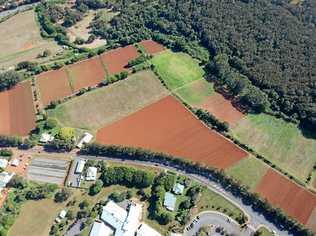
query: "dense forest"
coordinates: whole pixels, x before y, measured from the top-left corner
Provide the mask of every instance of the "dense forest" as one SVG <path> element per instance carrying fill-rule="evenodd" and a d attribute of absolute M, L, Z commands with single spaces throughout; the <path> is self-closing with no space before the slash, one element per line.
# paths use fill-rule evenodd
<path fill-rule="evenodd" d="M 125 0 L 118 1 L 113 5 L 113 9 L 117 10 L 121 13 L 113 19 L 110 26 L 101 22 L 95 22 L 94 33 L 107 39 L 111 43 L 117 43 L 124 45 L 136 42 L 146 38 L 170 38 L 179 37 L 177 44 L 183 47 L 193 42 L 198 42 L 210 52 L 210 64 L 211 72 L 216 76 L 227 77 L 237 81 L 241 78 L 244 82 L 246 77 L 249 88 L 257 87 L 253 91 L 263 100 L 256 104 L 260 109 L 263 104 L 269 106 L 275 114 L 288 118 L 302 121 L 302 123 L 316 127 L 316 31 L 315 27 L 316 21 L 316 1 L 307 0 L 295 5 L 286 0 L 211 0 L 155 0 L 139 1 Z M 226 66 L 218 65 L 218 57 L 228 58 Z M 81 4 L 87 2 L 91 5 L 92 0 L 81 0 Z M 220 71 L 223 67 L 226 71 Z"/>

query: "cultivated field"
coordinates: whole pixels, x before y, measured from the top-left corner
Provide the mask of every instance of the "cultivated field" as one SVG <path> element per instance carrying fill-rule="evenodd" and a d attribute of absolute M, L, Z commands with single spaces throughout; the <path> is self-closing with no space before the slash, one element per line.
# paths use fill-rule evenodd
<path fill-rule="evenodd" d="M 245 158 L 248 154 L 215 132 L 207 128 L 198 120 L 178 101 L 173 96 L 169 96 L 133 114 L 99 130 L 97 134 L 97 142 L 105 144 L 125 145 L 127 146 L 140 147 L 156 151 L 160 151 L 206 164 L 212 166 L 220 168 L 226 168 L 234 164 L 243 158 Z"/>
<path fill-rule="evenodd" d="M 213 84 L 209 82 L 204 79 L 199 79 L 185 85 L 173 91 L 185 102 L 189 104 L 194 107 L 199 107 L 210 95 L 214 94 L 214 91 Z"/>
<path fill-rule="evenodd" d="M 59 106 L 54 110 L 50 112 L 50 116 L 57 118 L 61 125 L 85 129 L 94 130 L 104 126 L 124 117 L 127 115 L 140 109 L 147 105 L 152 103 L 169 94 L 169 92 L 162 86 L 160 82 L 151 71 L 143 71 L 132 75 L 128 78 L 124 80 L 100 89 L 95 90 L 78 97 L 74 98 Z"/>
<path fill-rule="evenodd" d="M 0 134 L 5 135 L 17 135 L 26 136 L 29 132 L 35 128 L 35 122 L 36 120 L 31 88 L 30 82 L 24 82 L 19 84 L 12 89 L 0 93 Z"/>
<path fill-rule="evenodd" d="M 53 101 L 55 101 L 60 100 L 72 94 L 73 93 L 68 76 L 66 69 L 65 70 L 65 67 L 58 70 L 54 70 L 43 73 L 37 76 L 37 80 L 36 81 L 39 89 L 40 95 L 41 100 L 44 106 L 50 105 L 49 104 Z"/>
<path fill-rule="evenodd" d="M 245 115 L 234 107 L 231 102 L 222 95 L 218 93 L 213 94 L 213 95 L 208 97 L 199 107 L 208 111 L 220 120 L 228 122 L 230 126 L 234 127 Z"/>
<path fill-rule="evenodd" d="M 23 12 L 16 15 L 1 23 L 0 26 L 0 68 L 6 68 L 10 66 L 14 65 L 21 61 L 30 60 L 34 61 L 39 53 L 42 53 L 46 49 L 52 50 L 52 55 L 56 53 L 60 49 L 58 45 L 54 42 L 45 40 L 41 38 L 39 28 L 36 21 L 34 11 L 30 9 L 30 11 Z M 38 62 L 44 59 L 37 59 Z M 48 57 L 43 60 L 49 59 Z"/>
<path fill-rule="evenodd" d="M 238 181 L 243 185 L 246 185 L 250 190 L 254 190 L 254 189 L 261 180 L 265 174 L 269 167 L 261 161 L 257 159 L 254 157 L 250 156 L 250 157 L 243 159 L 240 161 L 235 165 L 226 170 L 226 174 L 231 177 Z"/>
<path fill-rule="evenodd" d="M 74 91 L 76 92 L 83 88 L 90 87 L 94 86 L 105 80 L 106 74 L 105 69 L 99 57 L 95 57 L 71 65 L 67 67 L 68 73 L 69 74 Z"/>
<path fill-rule="evenodd" d="M 305 138 L 297 127 L 293 124 L 273 117 L 268 115 L 260 114 L 262 115 L 248 115 L 237 124 L 237 127 L 232 130 L 234 136 L 238 138 L 242 142 L 247 144 L 252 147 L 258 152 L 263 155 L 277 165 L 304 181 L 312 169 L 314 164 L 316 161 L 316 140 Z"/>
<path fill-rule="evenodd" d="M 125 70 L 128 63 L 130 61 L 137 58 L 139 54 L 138 55 L 137 49 L 132 45 L 130 45 L 123 48 L 118 48 L 105 53 L 101 55 L 101 58 L 104 64 L 106 65 L 108 73 L 111 75 L 119 73 Z"/>
<path fill-rule="evenodd" d="M 304 224 L 308 223 L 309 218 L 315 208 L 316 204 L 316 195 L 309 192 L 303 188 L 297 185 L 282 175 L 271 169 L 269 169 L 261 181 L 256 188 L 256 192 L 257 192 L 263 197 L 267 199 L 272 204 L 281 208 L 289 215 L 295 218 L 300 222 Z"/>
<path fill-rule="evenodd" d="M 152 55 L 156 54 L 165 50 L 166 50 L 162 45 L 152 40 L 146 40 L 144 41 L 143 41 L 139 43 L 146 51 L 148 53 Z"/>
<path fill-rule="evenodd" d="M 197 61 L 193 59 L 188 55 L 183 53 L 174 53 L 170 51 L 165 51 L 153 57 L 152 62 L 155 66 L 159 74 L 170 89 L 173 90 L 193 81 L 203 78 L 204 73 L 202 69 L 199 65 Z"/>

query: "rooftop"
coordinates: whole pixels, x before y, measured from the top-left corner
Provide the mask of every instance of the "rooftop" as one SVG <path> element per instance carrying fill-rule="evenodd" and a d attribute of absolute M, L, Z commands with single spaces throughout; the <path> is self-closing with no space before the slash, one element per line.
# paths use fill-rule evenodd
<path fill-rule="evenodd" d="M 95 167 L 89 167 L 87 171 L 86 178 L 87 181 L 92 181 L 96 180 L 97 176 L 97 168 Z"/>
<path fill-rule="evenodd" d="M 164 205 L 168 210 L 173 211 L 175 210 L 176 202 L 176 196 L 173 194 L 169 192 L 166 192 L 165 195 L 164 201 Z"/>
<path fill-rule="evenodd" d="M 109 227 L 107 226 L 102 222 L 95 221 L 90 232 L 89 236 L 109 236 L 113 234 L 113 230 Z"/>
<path fill-rule="evenodd" d="M 156 231 L 156 230 L 144 223 L 142 223 L 140 227 L 138 229 L 136 233 L 136 236 L 161 236 L 161 234 Z"/>
<path fill-rule="evenodd" d="M 180 184 L 181 183 L 176 183 L 173 188 L 173 192 L 176 194 L 182 194 L 184 190 L 184 185 Z"/>

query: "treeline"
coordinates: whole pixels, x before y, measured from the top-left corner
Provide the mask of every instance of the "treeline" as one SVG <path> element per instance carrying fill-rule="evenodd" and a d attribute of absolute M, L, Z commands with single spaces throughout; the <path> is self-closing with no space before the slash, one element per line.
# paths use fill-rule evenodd
<path fill-rule="evenodd" d="M 215 180 L 219 183 L 227 190 L 236 196 L 240 197 L 244 203 L 252 206 L 252 208 L 261 213 L 272 222 L 282 227 L 295 235 L 314 235 L 311 231 L 307 229 L 301 224 L 288 216 L 279 208 L 275 208 L 265 200 L 261 198 L 255 193 L 248 192 L 247 188 L 238 182 L 226 176 L 222 171 L 209 167 L 202 166 L 198 163 L 195 163 L 185 159 L 175 157 L 162 153 L 153 152 L 139 148 L 135 148 L 116 146 L 107 146 L 94 143 L 86 146 L 80 151 L 84 154 L 98 156 L 108 156 L 121 159 L 125 159 L 145 161 L 149 162 L 162 163 L 165 165 L 171 165 L 187 172 L 197 174 Z"/>
<path fill-rule="evenodd" d="M 247 79 L 247 88 L 242 95 L 241 101 L 258 110 L 266 109 L 267 99 L 274 113 L 295 120 L 299 120 L 304 124 L 310 124 L 311 128 L 316 127 L 316 108 L 315 104 L 316 92 L 316 45 L 315 15 L 315 2 L 308 0 L 297 6 L 290 4 L 288 0 L 236 1 L 206 1 L 180 0 L 170 1 L 166 0 L 138 2 L 130 0 L 116 1 L 115 8 L 121 13 L 112 19 L 111 26 L 95 29 L 94 33 L 107 39 L 110 44 L 119 43 L 124 45 L 136 42 L 146 38 L 153 38 L 157 33 L 169 37 L 181 37 L 184 45 L 189 45 L 190 42 L 197 42 L 202 44 L 210 54 L 212 63 L 216 63 L 216 55 L 227 55 L 229 70 L 226 71 L 237 72 L 242 76 L 237 75 L 235 79 Z"/>
<path fill-rule="evenodd" d="M 12 70 L 10 70 L 5 72 L 0 73 L 0 92 L 6 90 L 10 89 L 11 88 L 17 84 L 18 82 L 22 81 L 23 78 L 24 77 L 17 72 Z"/>

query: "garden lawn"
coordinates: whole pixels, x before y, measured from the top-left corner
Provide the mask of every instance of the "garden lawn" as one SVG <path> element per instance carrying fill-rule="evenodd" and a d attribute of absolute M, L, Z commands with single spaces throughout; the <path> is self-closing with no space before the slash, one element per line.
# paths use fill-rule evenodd
<path fill-rule="evenodd" d="M 195 60 L 188 55 L 183 53 L 174 53 L 170 51 L 165 51 L 156 56 L 153 57 L 152 61 L 157 71 L 166 84 L 169 89 L 173 90 L 193 81 L 203 78 L 204 73 L 203 69 L 199 66 L 198 61 Z"/>
<path fill-rule="evenodd" d="M 243 185 L 247 186 L 251 190 L 253 190 L 257 185 L 265 174 L 268 168 L 268 166 L 261 161 L 257 159 L 254 157 L 250 157 L 243 159 L 240 161 L 235 165 L 226 170 L 226 174 L 238 181 Z"/>
<path fill-rule="evenodd" d="M 201 79 L 194 81 L 183 86 L 179 88 L 174 91 L 182 100 L 192 106 L 196 106 L 202 104 L 207 98 L 208 97 L 214 93 L 214 88 L 212 83 L 207 81 L 204 79 Z"/>
<path fill-rule="evenodd" d="M 198 202 L 196 207 L 197 207 L 198 212 L 201 212 L 209 210 L 213 210 L 221 212 L 235 219 L 239 216 L 244 214 L 242 210 L 232 203 L 218 194 L 212 191 L 207 188 L 205 188 Z"/>
<path fill-rule="evenodd" d="M 265 227 L 263 226 L 262 226 L 256 231 L 260 233 L 260 236 L 273 236 L 274 234 Z"/>
<path fill-rule="evenodd" d="M 8 234 L 10 236 L 16 236 L 27 235 L 38 236 L 49 235 L 50 228 L 54 221 L 54 220 L 65 206 L 65 203 L 56 203 L 51 199 L 43 199 L 45 200 L 33 201 L 28 201 L 21 206 L 21 211 L 15 222 L 11 228 Z"/>
<path fill-rule="evenodd" d="M 161 84 L 152 71 L 143 71 L 132 75 L 128 78 L 105 87 L 97 89 L 72 99 L 63 104 L 59 105 L 56 109 L 49 111 L 49 116 L 57 119 L 61 126 L 67 126 L 82 129 L 95 130 L 105 125 L 109 124 L 130 114 L 168 95 L 170 93 Z"/>
<path fill-rule="evenodd" d="M 253 115 L 255 114 L 250 114 L 240 121 L 232 131 L 233 135 L 242 142 L 248 145 L 273 163 L 291 174 L 304 181 L 311 171 L 316 160 L 316 140 L 305 138 L 296 125 L 265 114 Z"/>

